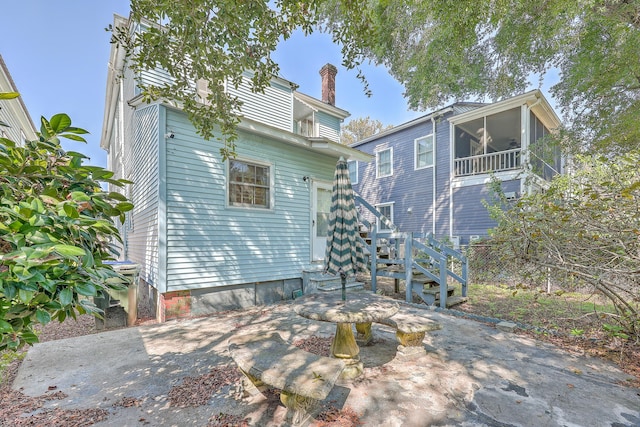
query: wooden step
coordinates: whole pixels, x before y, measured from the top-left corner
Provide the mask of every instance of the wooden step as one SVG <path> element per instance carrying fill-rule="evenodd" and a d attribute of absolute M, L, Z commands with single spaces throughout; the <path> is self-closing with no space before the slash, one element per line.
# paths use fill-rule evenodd
<path fill-rule="evenodd" d="M 448 308 L 464 303 L 468 301 L 468 297 L 458 296 L 450 296 L 452 297 L 447 297 L 446 304 L 447 308 Z"/>
<path fill-rule="evenodd" d="M 433 280 L 423 275 L 419 275 L 418 277 L 414 276 L 412 279 L 412 284 L 415 285 L 420 285 L 432 287 L 433 285 L 438 286 L 436 282 Z"/>
<path fill-rule="evenodd" d="M 423 289 L 423 293 L 426 294 L 435 295 L 436 299 L 439 299 L 440 290 L 440 286 L 432 286 L 426 285 Z M 448 297 L 453 295 L 455 291 L 455 287 L 450 285 L 449 284 L 447 291 L 447 295 Z"/>

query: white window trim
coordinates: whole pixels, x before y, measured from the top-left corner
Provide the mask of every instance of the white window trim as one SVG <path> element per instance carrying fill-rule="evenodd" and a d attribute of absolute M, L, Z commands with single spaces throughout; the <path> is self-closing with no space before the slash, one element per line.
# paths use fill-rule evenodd
<path fill-rule="evenodd" d="M 433 133 L 414 139 L 414 170 L 419 170 L 429 168 L 434 166 L 435 160 L 435 148 L 434 137 Z M 418 141 L 423 140 L 428 138 L 431 137 L 432 143 L 432 150 L 431 148 L 432 156 L 432 160 L 431 164 L 419 167 L 418 164 L 418 145 L 419 147 Z"/>
<path fill-rule="evenodd" d="M 357 185 L 359 182 L 359 174 L 358 161 L 356 160 L 350 160 L 346 162 L 348 165 L 353 164 L 355 164 L 355 180 L 352 180 L 351 183 L 353 185 Z"/>
<path fill-rule="evenodd" d="M 390 216 L 386 217 L 391 221 L 391 223 L 395 224 L 394 219 L 394 206 L 395 202 L 387 202 L 385 203 L 380 203 L 375 205 L 375 207 L 379 212 L 381 207 L 385 207 L 389 206 L 390 208 Z M 376 217 L 376 228 L 381 231 L 381 225 L 380 221 L 378 217 Z M 384 229 L 387 230 L 391 230 L 389 229 Z"/>
<path fill-rule="evenodd" d="M 269 168 L 269 207 L 267 208 L 256 206 L 244 206 L 232 205 L 229 200 L 230 196 L 229 188 L 230 186 L 230 160 L 226 160 L 225 182 L 225 204 L 226 208 L 233 209 L 267 212 L 274 211 L 275 207 L 275 169 L 273 164 L 269 162 L 260 161 L 253 159 L 239 156 L 232 159 L 237 161 Z"/>
<path fill-rule="evenodd" d="M 381 148 L 378 150 L 376 150 L 376 179 L 381 178 L 392 176 L 393 176 L 393 147 L 388 147 L 386 148 Z M 390 154 L 390 173 L 387 175 L 379 175 L 379 161 L 380 153 L 384 152 L 389 150 Z"/>

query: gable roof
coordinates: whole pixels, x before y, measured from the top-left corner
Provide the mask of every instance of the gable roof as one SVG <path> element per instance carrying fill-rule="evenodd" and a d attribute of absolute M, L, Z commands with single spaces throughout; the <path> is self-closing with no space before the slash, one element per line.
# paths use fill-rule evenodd
<path fill-rule="evenodd" d="M 539 88 L 531 91 L 500 101 L 492 103 L 466 102 L 458 102 L 437 110 L 379 133 L 349 145 L 355 147 L 391 134 L 410 127 L 426 122 L 439 117 L 449 112 L 455 113 L 447 119 L 453 124 L 463 122 L 478 117 L 509 109 L 526 103 L 549 129 L 555 129 L 560 125 L 561 121 Z"/>

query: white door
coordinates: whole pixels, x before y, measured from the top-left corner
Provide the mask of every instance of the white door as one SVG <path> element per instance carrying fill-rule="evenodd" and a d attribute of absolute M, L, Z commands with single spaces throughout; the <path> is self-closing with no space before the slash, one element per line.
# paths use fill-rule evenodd
<path fill-rule="evenodd" d="M 312 222 L 312 261 L 323 261 L 325 254 L 330 210 L 332 191 L 332 184 L 325 182 L 318 182 L 314 181 L 313 188 L 311 216 Z"/>

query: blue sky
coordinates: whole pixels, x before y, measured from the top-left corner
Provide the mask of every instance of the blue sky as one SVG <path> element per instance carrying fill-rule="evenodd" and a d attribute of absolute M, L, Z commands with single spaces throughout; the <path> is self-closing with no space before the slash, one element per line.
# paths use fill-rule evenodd
<path fill-rule="evenodd" d="M 62 111 L 70 116 L 74 125 L 90 131 L 86 145 L 74 142 L 64 143 L 65 148 L 84 153 L 91 158 L 90 164 L 106 166 L 106 152 L 99 147 L 104 107 L 107 68 L 110 48 L 110 34 L 103 29 L 113 22 L 113 13 L 129 16 L 129 0 L 90 1 L 83 0 L 22 0 L 3 3 L 3 18 L 0 27 L 0 52 L 38 129 L 40 116 L 50 117 Z M 340 47 L 334 45 L 326 34 L 316 34 L 306 38 L 300 34 L 296 34 L 281 45 L 274 58 L 281 66 L 281 76 L 299 85 L 299 91 L 317 98 L 321 96 L 319 69 L 328 62 L 339 67 L 336 82 L 336 105 L 350 112 L 352 118 L 368 116 L 385 124 L 397 125 L 425 114 L 408 110 L 406 102 L 402 95 L 404 89 L 381 67 L 367 66 L 363 68 L 373 94 L 370 98 L 364 95 L 364 88 L 356 76 L 356 71 L 349 71 L 341 67 Z"/>

